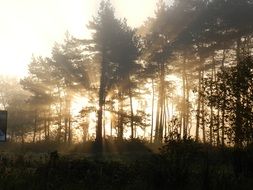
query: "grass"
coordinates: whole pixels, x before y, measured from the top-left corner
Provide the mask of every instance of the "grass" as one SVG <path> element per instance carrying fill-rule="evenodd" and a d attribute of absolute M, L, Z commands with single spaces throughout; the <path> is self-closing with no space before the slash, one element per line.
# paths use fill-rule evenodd
<path fill-rule="evenodd" d="M 107 142 L 104 154 L 97 155 L 87 151 L 81 152 L 81 144 L 69 152 L 60 153 L 58 152 L 44 153 L 34 152 L 16 153 L 4 152 L 0 153 L 1 157 L 0 166 L 0 189 L 71 189 L 151 189 L 192 189 L 196 190 L 209 189 L 227 189 L 231 190 L 236 189 L 252 189 L 253 183 L 253 150 L 250 146 L 242 150 L 238 150 L 231 148 L 219 148 L 197 143 L 191 140 L 183 141 L 169 141 L 160 149 L 159 153 L 153 153 L 146 143 L 141 141 L 136 140 L 131 142 L 127 141 L 123 142 Z M 116 148 L 111 145 L 116 145 Z"/>

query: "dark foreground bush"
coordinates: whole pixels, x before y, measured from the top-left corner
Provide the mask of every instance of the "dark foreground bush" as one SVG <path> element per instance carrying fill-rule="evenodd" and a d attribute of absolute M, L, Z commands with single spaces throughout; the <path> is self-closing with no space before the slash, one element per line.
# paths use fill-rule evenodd
<path fill-rule="evenodd" d="M 22 153 L 32 152 L 34 153 L 51 152 L 55 150 L 58 150 L 58 152 L 65 153 L 86 153 L 88 154 L 98 152 L 95 141 L 87 141 L 83 143 L 75 143 L 71 144 L 62 142 L 50 141 L 42 141 L 40 142 L 34 142 L 36 143 L 29 142 L 23 143 L 8 142 L 0 144 L 0 152 L 2 152 L 8 150 L 9 152 Z M 125 140 L 110 139 L 106 139 L 103 143 L 103 152 L 110 153 L 133 152 L 148 152 L 150 151 L 148 147 L 148 142 L 139 139 Z"/>
<path fill-rule="evenodd" d="M 0 189 L 34 189 L 38 190 L 51 189 L 109 189 L 145 189 L 149 190 L 158 189 L 192 189 L 196 190 L 209 189 L 249 190 L 253 187 L 252 154 L 251 149 L 238 150 L 230 148 L 217 148 L 202 144 L 197 143 L 191 140 L 185 141 L 169 141 L 161 149 L 160 154 L 146 154 L 134 156 L 130 159 L 127 158 L 136 152 L 132 152 L 123 156 L 118 154 L 113 154 L 108 159 L 108 153 L 105 155 L 95 155 L 84 158 L 71 159 L 71 157 L 60 155 L 55 151 L 50 153 L 46 161 L 27 161 L 27 159 L 21 156 L 16 160 L 12 162 L 2 156 L 0 166 Z M 126 151 L 130 147 L 125 147 Z"/>

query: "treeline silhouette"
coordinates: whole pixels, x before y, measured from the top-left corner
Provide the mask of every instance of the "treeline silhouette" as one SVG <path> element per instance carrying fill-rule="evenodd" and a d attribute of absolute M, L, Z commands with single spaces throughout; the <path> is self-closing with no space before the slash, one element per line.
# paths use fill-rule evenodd
<path fill-rule="evenodd" d="M 159 0 L 155 13 L 155 17 L 147 19 L 141 27 L 133 29 L 127 25 L 127 19 L 117 19 L 110 1 L 102 1 L 97 14 L 87 26 L 93 36 L 89 39 L 78 39 L 67 33 L 63 43 L 55 43 L 50 57 L 33 57 L 29 66 L 29 74 L 20 81 L 23 91 L 16 82 L 1 79 L 1 106 L 8 111 L 8 140 L 12 142 L 28 142 L 49 141 L 72 143 L 76 141 L 76 129 L 81 135 L 82 141 L 95 140 L 97 145 L 101 147 L 104 139 L 116 138 L 118 140 L 140 138 L 150 142 L 161 143 L 165 141 L 165 137 L 170 140 L 188 139 L 191 137 L 198 141 L 216 146 L 229 146 L 243 147 L 252 143 L 253 135 L 253 104 L 252 75 L 253 71 L 252 48 L 252 31 L 253 2 L 249 0 L 191 0 L 187 1 L 175 0 L 173 5 L 168 7 L 164 1 Z M 78 117 L 73 115 L 72 106 L 76 96 L 86 97 L 87 102 L 80 111 Z M 96 113 L 96 129 L 92 138 L 90 133 L 91 123 L 91 113 Z M 140 105 L 138 109 L 134 108 L 134 100 L 139 100 Z M 142 137 L 139 136 L 138 130 L 144 131 Z M 176 94 L 180 87 L 182 91 L 181 95 Z M 150 99 L 145 99 L 145 95 L 150 95 Z M 148 104 L 151 111 L 147 112 Z M 105 116 L 108 111 L 111 116 Z"/>
<path fill-rule="evenodd" d="M 253 0 L 175 0 L 172 6 L 167 6 L 164 0 L 158 0 L 154 17 L 149 17 L 141 27 L 134 29 L 127 25 L 127 19 L 120 19 L 115 16 L 113 7 L 110 1 L 101 1 L 98 12 L 87 26 L 92 35 L 87 39 L 78 39 L 67 32 L 63 43 L 55 43 L 49 57 L 33 56 L 28 67 L 28 75 L 20 80 L 0 77 L 0 107 L 8 111 L 8 142 L 0 144 L 0 189 L 175 189 L 252 189 L 253 163 L 253 40 Z"/>

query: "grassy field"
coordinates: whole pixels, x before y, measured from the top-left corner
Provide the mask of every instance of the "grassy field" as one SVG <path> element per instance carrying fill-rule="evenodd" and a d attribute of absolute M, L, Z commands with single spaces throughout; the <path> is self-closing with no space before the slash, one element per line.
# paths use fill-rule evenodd
<path fill-rule="evenodd" d="M 92 142 L 90 142 L 90 149 L 84 149 L 89 145 L 76 145 L 67 150 L 63 151 L 64 145 L 57 146 L 46 149 L 46 145 L 30 144 L 24 145 L 15 149 L 13 144 L 4 146 L 13 146 L 9 151 L 4 151 L 2 145 L 0 155 L 0 189 L 71 189 L 151 189 L 211 189 L 248 189 L 252 189 L 253 185 L 253 149 L 249 147 L 242 150 L 230 148 L 219 148 L 201 144 L 190 141 L 170 141 L 155 152 L 155 145 L 149 146 L 143 142 L 138 140 L 130 142 L 129 141 L 121 142 L 108 142 L 105 146 L 104 152 L 99 154 L 92 150 Z M 112 150 L 112 144 L 117 144 Z M 37 151 L 33 150 L 37 146 Z"/>

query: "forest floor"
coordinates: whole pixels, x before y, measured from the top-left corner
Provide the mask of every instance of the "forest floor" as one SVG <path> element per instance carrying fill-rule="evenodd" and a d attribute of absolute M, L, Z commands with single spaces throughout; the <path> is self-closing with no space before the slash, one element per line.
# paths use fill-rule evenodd
<path fill-rule="evenodd" d="M 93 143 L 81 144 L 73 146 L 62 145 L 51 143 L 42 143 L 18 145 L 12 144 L 0 144 L 0 190 L 19 189 L 58 189 L 68 189 L 72 190 L 85 189 L 154 189 L 216 189 L 230 189 L 251 190 L 253 186 L 253 148 L 249 147 L 242 149 L 212 147 L 208 145 L 197 143 L 191 140 L 183 141 L 170 141 L 162 146 L 156 145 L 149 145 L 143 141 L 135 140 L 136 141 L 112 142 L 108 142 L 104 144 L 104 153 L 98 153 L 94 152 Z"/>

